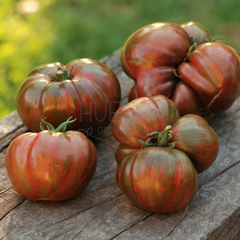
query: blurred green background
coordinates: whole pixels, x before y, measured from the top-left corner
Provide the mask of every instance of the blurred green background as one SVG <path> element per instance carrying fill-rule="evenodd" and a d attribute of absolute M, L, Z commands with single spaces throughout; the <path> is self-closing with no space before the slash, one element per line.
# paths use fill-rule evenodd
<path fill-rule="evenodd" d="M 25 77 L 33 68 L 41 64 L 58 61 L 66 64 L 74 59 L 87 57 L 99 60 L 105 56 L 120 48 L 131 34 L 138 29 L 150 23 L 157 22 L 174 22 L 179 24 L 190 21 L 195 21 L 199 22 L 209 29 L 213 37 L 223 37 L 222 42 L 240 50 L 238 45 L 240 37 L 240 0 L 180 0 L 70 0 L 7 0 L 5 1 L 1 0 L 0 9 L 0 100 L 0 119 L 14 110 L 15 110 L 15 101 L 18 88 Z"/>

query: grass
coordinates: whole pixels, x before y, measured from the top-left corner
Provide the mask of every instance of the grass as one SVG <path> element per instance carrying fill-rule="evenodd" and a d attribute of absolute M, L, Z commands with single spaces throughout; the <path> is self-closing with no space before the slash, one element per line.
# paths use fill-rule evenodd
<path fill-rule="evenodd" d="M 174 22 L 179 24 L 190 21 L 195 21 L 199 22 L 209 29 L 213 37 L 224 37 L 223 42 L 232 46 L 239 50 L 238 45 L 240 37 L 240 22 L 239 17 L 240 1 L 236 0 L 215 0 L 211 1 L 203 0 L 199 1 L 195 0 L 190 1 L 184 0 L 179 1 L 173 0 L 104 0 L 100 1 L 94 0 L 39 0 L 39 10 L 32 14 L 23 14 L 16 9 L 20 1 L 14 0 L 3 1 L 0 11 L 0 72 L 1 76 L 0 101 L 0 118 L 5 116 L 15 109 L 15 101 L 18 88 L 25 77 L 33 68 L 40 64 L 59 61 L 66 64 L 73 59 L 87 57 L 95 59 L 100 59 L 121 47 L 129 36 L 138 29 L 150 23 L 157 22 Z"/>

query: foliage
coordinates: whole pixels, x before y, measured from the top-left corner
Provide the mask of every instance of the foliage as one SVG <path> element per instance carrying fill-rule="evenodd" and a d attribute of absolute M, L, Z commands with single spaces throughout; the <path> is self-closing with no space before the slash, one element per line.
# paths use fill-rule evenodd
<path fill-rule="evenodd" d="M 229 44 L 238 49 L 239 25 L 238 13 L 240 6 L 240 2 L 236 0 L 216 0 L 210 1 L 204 0 L 200 1 L 194 0 L 190 1 L 184 0 L 180 1 L 170 0 L 166 1 L 160 0 L 151 0 L 147 1 L 141 0 L 105 0 L 101 1 L 91 0 L 38 0 L 39 8 L 36 12 L 31 14 L 23 13 L 19 10 L 19 6 L 25 0 L 10 0 L 1 2 L 0 15 L 0 71 L 1 75 L 0 102 L 0 118 L 15 110 L 15 100 L 17 91 L 21 83 L 27 74 L 35 67 L 40 64 L 58 61 L 65 64 L 76 58 L 88 57 L 99 60 L 122 46 L 126 40 L 134 31 L 147 24 L 160 21 L 181 23 L 191 21 L 198 21 L 210 30 L 213 36 L 219 36 L 224 37 L 224 43 Z"/>

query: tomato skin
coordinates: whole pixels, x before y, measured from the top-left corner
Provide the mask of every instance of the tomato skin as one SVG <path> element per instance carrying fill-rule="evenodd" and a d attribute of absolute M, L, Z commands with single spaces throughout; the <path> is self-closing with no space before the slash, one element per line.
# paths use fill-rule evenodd
<path fill-rule="evenodd" d="M 128 98 L 128 102 L 130 102 L 135 99 L 138 98 L 137 86 L 135 83 L 131 88 L 129 92 Z"/>
<path fill-rule="evenodd" d="M 157 130 L 161 131 L 168 125 L 173 125 L 180 116 L 178 111 L 175 106 L 173 102 L 168 99 L 167 97 L 158 95 L 150 98 L 144 97 L 133 100 L 132 102 L 122 107 L 114 114 L 111 125 L 112 132 L 117 141 L 128 146 L 135 148 L 141 148 L 142 144 L 138 141 L 140 140 L 145 141 L 147 138 L 147 134 L 151 133 Z"/>
<path fill-rule="evenodd" d="M 119 165 L 117 172 L 117 182 L 121 190 L 140 207 L 149 211 L 163 213 L 176 211 L 188 205 L 195 195 L 198 188 L 198 175 L 190 159 L 182 152 L 174 149 L 166 149 L 168 148 L 159 149 L 156 147 L 149 147 L 129 157 L 124 158 Z"/>
<path fill-rule="evenodd" d="M 138 150 L 139 152 L 139 148 L 133 147 L 128 145 L 122 144 L 121 143 L 118 149 L 115 153 L 115 159 L 118 165 L 121 162 L 124 157 L 131 155 L 137 152 Z"/>
<path fill-rule="evenodd" d="M 238 54 L 224 44 L 214 42 L 212 43 L 208 43 L 202 44 L 194 51 L 189 56 L 187 62 L 181 64 L 178 69 L 178 74 L 181 75 L 181 79 L 195 91 L 199 97 L 203 108 L 208 109 L 209 111 L 214 113 L 226 110 L 231 106 L 239 95 L 240 87 L 240 64 Z"/>
<path fill-rule="evenodd" d="M 239 95 L 240 89 L 240 63 L 239 52 L 229 46 L 215 42 L 207 42 L 207 38 L 211 41 L 211 36 L 208 30 L 200 24 L 194 22 L 190 22 L 185 24 L 180 25 L 168 23 L 157 23 L 148 25 L 133 33 L 125 43 L 121 55 L 121 61 L 122 67 L 126 74 L 136 82 L 135 86 L 129 91 L 129 100 L 139 97 L 151 97 L 155 95 L 165 95 L 175 103 L 181 116 L 188 114 L 196 114 L 202 116 L 210 121 L 215 113 L 223 111 L 230 107 Z M 192 35 L 196 39 L 197 44 L 194 49 L 191 48 L 192 42 L 189 35 Z M 191 53 L 190 49 L 194 50 Z"/>
<path fill-rule="evenodd" d="M 199 174 L 209 168 L 213 163 L 217 157 L 219 149 L 219 141 L 217 136 L 213 129 L 209 127 L 209 125 L 202 117 L 190 114 L 187 114 L 179 119 L 172 127 L 173 134 L 172 135 L 172 139 L 169 141 L 176 143 L 174 148 L 179 150 L 185 153 L 190 158 Z"/>
<path fill-rule="evenodd" d="M 42 118 L 46 117 L 47 121 L 52 124 L 55 128 L 68 118 L 72 116 L 76 121 L 68 126 L 68 130 L 77 130 L 92 134 L 98 133 L 98 129 L 107 126 L 111 121 L 113 114 L 119 107 L 121 96 L 121 92 L 120 85 L 116 76 L 112 70 L 104 64 L 92 59 L 77 59 L 72 61 L 65 66 L 60 63 L 44 64 L 32 70 L 19 88 L 16 101 L 16 106 L 20 117 L 24 123 L 31 131 L 38 132 L 40 131 L 39 125 Z M 59 66 L 64 67 L 70 72 L 73 66 L 70 78 L 60 81 L 56 81 L 50 74 L 56 74 Z"/>
<path fill-rule="evenodd" d="M 206 121 L 201 117 L 194 114 L 190 114 L 180 117 L 177 109 L 173 102 L 163 95 L 156 95 L 149 98 L 145 97 L 141 97 L 134 100 L 118 109 L 114 115 L 112 121 L 112 132 L 114 137 L 120 144 L 119 148 L 114 155 L 118 165 L 116 178 L 120 189 L 136 204 L 140 207 L 149 211 L 160 212 L 170 212 L 179 210 L 188 204 L 196 194 L 198 186 L 198 177 L 197 173 L 203 172 L 212 165 L 218 155 L 219 147 L 219 141 L 216 134 Z M 159 132 L 164 132 L 167 126 L 172 132 L 171 136 L 167 142 L 171 145 L 158 146 L 156 145 L 158 137 L 151 137 Z M 151 146 L 144 146 L 143 142 Z"/>
<path fill-rule="evenodd" d="M 197 22 L 191 21 L 192 22 L 187 22 L 180 25 L 189 35 L 189 36 L 193 38 L 192 44 L 197 43 L 197 45 L 199 45 L 203 43 L 210 42 L 211 42 L 211 35 L 209 31 L 201 24 Z"/>
<path fill-rule="evenodd" d="M 57 132 L 57 133 L 48 130 L 37 133 L 26 133 L 19 136 L 13 140 L 7 150 L 6 157 L 6 167 L 8 175 L 13 185 L 20 194 L 29 199 L 37 201 L 38 200 L 59 201 L 68 199 L 76 196 L 86 188 L 94 175 L 97 165 L 97 152 L 92 142 L 82 133 L 75 131 L 68 131 L 64 133 Z"/>
<path fill-rule="evenodd" d="M 157 23 L 150 24 L 138 30 L 129 37 L 123 47 L 120 60 L 123 69 L 133 80 L 137 81 L 138 73 L 141 71 L 150 69 L 159 66 L 177 67 L 181 63 L 183 62 L 189 49 L 191 45 L 191 40 L 189 36 L 186 31 L 177 24 L 173 23 L 164 23 L 161 22 Z"/>

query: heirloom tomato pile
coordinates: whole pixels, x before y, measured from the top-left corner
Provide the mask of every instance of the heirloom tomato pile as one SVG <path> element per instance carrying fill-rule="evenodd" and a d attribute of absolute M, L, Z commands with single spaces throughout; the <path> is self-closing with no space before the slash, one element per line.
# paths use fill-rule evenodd
<path fill-rule="evenodd" d="M 115 157 L 118 164 L 117 173 L 117 182 L 120 189 L 138 206 L 149 211 L 158 212 L 172 212 L 187 206 L 196 194 L 198 186 L 198 174 L 208 169 L 216 159 L 219 149 L 219 141 L 217 135 L 209 125 L 215 114 L 229 108 L 239 96 L 240 86 L 240 69 L 239 52 L 231 47 L 213 40 L 210 33 L 204 26 L 196 22 L 190 22 L 179 25 L 174 23 L 157 22 L 143 27 L 135 32 L 128 38 L 123 47 L 120 59 L 123 70 L 135 83 L 129 92 L 128 98 L 130 103 L 120 108 L 115 114 L 112 121 L 112 132 L 115 139 L 121 144 L 116 152 Z"/>
<path fill-rule="evenodd" d="M 159 22 L 148 25 L 141 28 L 131 35 L 124 45 L 121 56 L 121 63 L 123 68 L 127 75 L 136 82 L 129 94 L 129 101 L 137 97 L 149 97 L 160 94 L 166 96 L 175 103 L 181 115 L 190 113 L 202 116 L 210 121 L 215 113 L 228 109 L 234 102 L 239 95 L 240 85 L 240 70 L 239 53 L 233 48 L 223 44 L 213 41 L 208 30 L 200 24 L 195 22 L 191 22 L 180 25 L 173 23 L 163 23 Z"/>
<path fill-rule="evenodd" d="M 40 131 L 39 125 L 43 117 L 56 128 L 63 122 L 70 117 L 76 118 L 76 121 L 68 125 L 69 130 L 77 130 L 93 134 L 98 133 L 99 128 L 106 127 L 110 122 L 113 113 L 118 109 L 121 97 L 121 89 L 117 78 L 113 71 L 108 67 L 100 62 L 92 59 L 77 59 L 72 61 L 65 66 L 58 62 L 49 64 L 45 64 L 37 67 L 30 72 L 20 87 L 17 95 L 16 106 L 20 117 L 27 127 L 32 131 Z"/>
<path fill-rule="evenodd" d="M 77 195 L 85 189 L 93 177 L 97 166 L 97 152 L 94 145 L 87 136 L 97 134 L 102 131 L 111 121 L 113 113 L 118 109 L 121 97 L 121 91 L 119 82 L 113 71 L 106 65 L 96 60 L 86 58 L 73 60 L 65 66 L 58 62 L 40 65 L 31 71 L 21 85 L 18 91 L 16 101 L 16 105 L 18 113 L 24 124 L 29 128 L 30 132 L 21 135 L 14 139 L 8 148 L 6 156 L 6 167 L 8 175 L 13 185 L 22 195 L 31 200 L 41 200 L 58 201 L 68 199 Z"/>
<path fill-rule="evenodd" d="M 120 60 L 123 71 L 136 82 L 128 93 L 129 103 L 120 107 L 121 89 L 117 77 L 109 67 L 99 61 L 88 58 L 73 60 L 65 66 L 58 62 L 38 66 L 30 72 L 19 88 L 16 100 L 16 105 L 19 116 L 30 131 L 15 138 L 8 148 L 6 155 L 6 167 L 10 180 L 19 193 L 31 200 L 44 200 L 57 201 L 72 198 L 84 190 L 93 178 L 97 165 L 97 150 L 89 138 L 101 133 L 110 123 L 112 134 L 119 144 L 115 157 L 117 163 L 116 180 L 121 191 L 139 207 L 152 212 L 163 213 L 177 211 L 188 205 L 197 193 L 198 187 L 198 175 L 211 167 L 219 153 L 219 138 L 210 125 L 215 114 L 229 108 L 239 96 L 240 88 L 240 53 L 233 48 L 213 39 L 209 31 L 198 22 L 190 22 L 181 24 L 157 22 L 143 27 L 131 35 L 126 41 L 122 50 Z"/>

